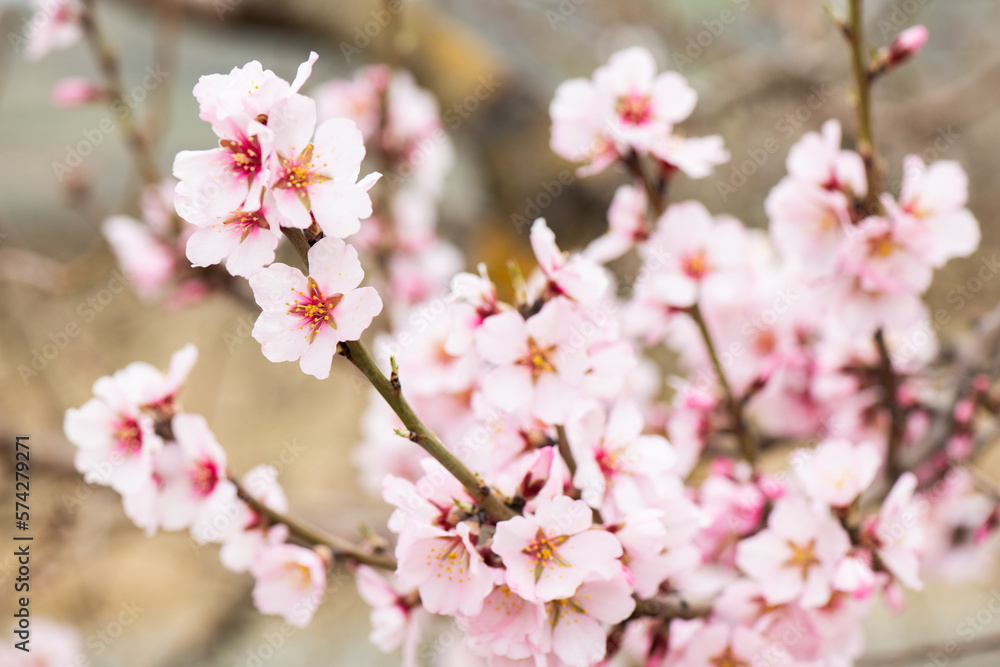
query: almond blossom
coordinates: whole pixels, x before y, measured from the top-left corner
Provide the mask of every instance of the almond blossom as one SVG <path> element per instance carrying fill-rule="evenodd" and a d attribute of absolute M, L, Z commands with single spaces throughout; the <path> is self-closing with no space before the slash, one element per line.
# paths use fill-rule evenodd
<path fill-rule="evenodd" d="M 357 340 L 382 308 L 382 301 L 373 287 L 357 287 L 365 275 L 353 247 L 334 237 L 327 237 L 315 244 L 309 251 L 309 275 L 305 276 L 299 270 L 280 263 L 273 264 L 252 276 L 249 281 L 256 300 L 263 310 L 251 333 L 261 344 L 263 354 L 273 362 L 299 360 L 302 371 L 321 379 L 328 377 L 338 342 Z"/>
<path fill-rule="evenodd" d="M 256 580 L 253 592 L 253 603 L 261 613 L 281 615 L 287 623 L 299 628 L 307 626 L 325 594 L 327 563 L 313 550 L 290 544 L 270 545 L 259 551 L 249 570 Z"/>

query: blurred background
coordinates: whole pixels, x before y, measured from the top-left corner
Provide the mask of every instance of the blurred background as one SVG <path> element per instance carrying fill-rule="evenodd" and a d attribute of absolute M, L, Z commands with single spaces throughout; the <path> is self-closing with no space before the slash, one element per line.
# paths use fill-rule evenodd
<path fill-rule="evenodd" d="M 249 334 L 254 317 L 221 294 L 173 311 L 144 304 L 126 290 L 103 302 L 116 265 L 98 229 L 105 215 L 136 212 L 137 175 L 119 134 L 99 134 L 83 163 L 60 181 L 52 168 L 111 113 L 103 106 L 57 110 L 50 101 L 51 86 L 64 76 L 97 76 L 97 64 L 83 43 L 28 64 L 6 44 L 0 49 L 0 435 L 7 453 L 17 433 L 32 436 L 32 613 L 74 624 L 85 638 L 85 655 L 77 665 L 394 665 L 399 656 L 384 656 L 367 642 L 368 616 L 349 577 L 336 578 L 311 626 L 267 650 L 282 619 L 258 615 L 251 603 L 252 578 L 223 570 L 215 546 L 195 547 L 186 534 L 160 534 L 147 540 L 124 516 L 117 493 L 84 484 L 72 466 L 73 450 L 61 432 L 64 411 L 87 400 L 93 380 L 138 359 L 164 368 L 172 352 L 193 341 L 201 355 L 181 399 L 186 410 L 205 414 L 238 473 L 268 461 L 277 467 L 295 513 L 340 535 L 356 535 L 359 524 L 384 527 L 386 507 L 358 489 L 351 457 L 364 400 L 346 364 L 336 364 L 331 380 L 318 382 L 291 364 L 269 364 Z M 458 155 L 442 206 L 441 233 L 465 250 L 468 269 L 481 259 L 498 268 L 511 256 L 532 267 L 528 238 L 513 216 L 545 215 L 564 247 L 580 246 L 603 232 L 610 196 L 625 176 L 613 171 L 581 181 L 548 147 L 548 105 L 560 80 L 589 74 L 615 50 L 638 43 L 651 49 L 662 68 L 680 69 L 699 93 L 699 106 L 683 128 L 689 135 L 722 134 L 732 161 L 704 180 L 675 179 L 672 200 L 701 199 L 713 213 L 731 213 L 755 228 L 766 225 L 762 201 L 784 173 L 784 158 L 795 139 L 832 117 L 842 119 L 849 144 L 854 134 L 847 49 L 818 0 L 481 0 L 412 0 L 390 14 L 381 1 L 263 0 L 100 0 L 97 11 L 108 40 L 120 50 L 126 88 L 138 85 L 151 70 L 167 75 L 149 93 L 163 130 L 156 151 L 165 173 L 179 150 L 209 148 L 216 142 L 190 91 L 200 75 L 231 70 L 255 59 L 289 81 L 312 49 L 320 54 L 309 87 L 378 61 L 406 67 L 437 96 Z M 960 161 L 970 175 L 970 208 L 980 221 L 984 240 L 977 256 L 939 272 L 927 301 L 952 314 L 944 334 L 962 330 L 998 301 L 1000 280 L 989 281 L 962 307 L 947 298 L 1000 250 L 1000 48 L 1000 4 L 990 0 L 868 0 L 869 38 L 877 46 L 918 22 L 930 28 L 930 40 L 919 58 L 880 82 L 874 94 L 875 139 L 894 182 L 906 153 Z M 1000 586 L 994 572 L 982 584 L 954 589 L 936 585 L 909 597 L 903 615 L 881 610 L 870 618 L 869 645 L 873 656 L 915 645 L 958 642 L 959 655 L 929 654 L 896 664 L 996 665 L 1000 655 L 974 655 L 961 624 L 979 613 L 977 640 L 1000 631 L 1000 618 L 982 613 Z M 9 619 L 14 568 L 6 518 L 0 531 L 0 612 Z M 18 372 L 74 322 L 80 328 L 35 375 Z M 30 14 L 26 5 L 3 2 L 2 34 L 17 34 Z M 2 457 L 1 507 L 13 506 L 11 456 Z M 538 196 L 559 179 L 568 184 L 555 198 Z M 115 624 L 127 609 L 138 610 L 125 628 Z"/>

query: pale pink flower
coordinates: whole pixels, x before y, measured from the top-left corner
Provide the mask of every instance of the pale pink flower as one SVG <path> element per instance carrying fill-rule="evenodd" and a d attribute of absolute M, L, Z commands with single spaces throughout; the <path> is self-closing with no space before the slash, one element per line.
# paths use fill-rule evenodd
<path fill-rule="evenodd" d="M 651 224 L 647 221 L 648 199 L 644 188 L 631 185 L 624 185 L 617 188 L 608 212 L 609 231 L 591 242 L 583 253 L 585 257 L 600 264 L 608 262 L 620 257 L 633 247 L 647 238 L 651 230 Z"/>
<path fill-rule="evenodd" d="M 917 227 L 926 231 L 930 239 L 925 245 L 928 261 L 936 267 L 943 266 L 949 259 L 969 256 L 978 248 L 981 238 L 978 222 L 966 207 L 968 192 L 968 178 L 961 166 L 955 161 L 938 161 L 928 167 L 916 154 L 905 158 L 902 188 L 899 205 L 905 215 L 911 216 L 918 221 Z"/>
<path fill-rule="evenodd" d="M 865 532 L 875 538 L 878 556 L 886 567 L 898 581 L 908 588 L 919 590 L 923 588 L 923 584 L 919 577 L 920 561 L 926 539 L 922 511 L 914 499 L 913 495 L 917 485 L 917 477 L 908 471 L 898 478 L 886 498 L 875 522 L 865 527 Z"/>
<path fill-rule="evenodd" d="M 191 209 L 187 221 L 199 227 L 187 240 L 186 253 L 193 266 L 202 267 L 218 264 L 224 260 L 227 271 L 236 276 L 249 277 L 274 261 L 276 249 L 282 235 L 277 224 L 269 221 L 274 219 L 266 206 L 262 205 L 254 210 L 239 208 L 231 212 L 214 215 L 201 210 Z"/>
<path fill-rule="evenodd" d="M 481 356 L 496 366 L 482 379 L 482 390 L 486 397 L 502 409 L 511 412 L 527 405 L 538 418 L 551 423 L 559 423 L 566 419 L 580 393 L 579 387 L 588 368 L 586 352 L 576 348 L 571 341 L 576 321 L 572 301 L 558 297 L 546 303 L 538 313 L 525 321 L 517 312 L 507 311 L 488 317 L 476 331 L 476 343 Z"/>
<path fill-rule="evenodd" d="M 284 130 L 276 134 L 268 165 L 270 176 L 264 202 L 268 203 L 282 226 L 306 229 L 315 221 L 327 236 L 343 238 L 359 231 L 361 220 L 372 215 L 372 204 L 368 192 L 381 175 L 375 171 L 358 182 L 361 163 L 365 155 L 365 148 L 361 134 L 352 121 L 345 119 L 331 119 L 320 125 L 313 134 L 314 110 L 303 107 L 302 117 L 292 117 Z"/>
<path fill-rule="evenodd" d="M 347 118 L 354 121 L 366 142 L 374 139 L 379 128 L 382 104 L 380 99 L 386 88 L 390 74 L 389 68 L 384 65 L 374 65 L 358 69 L 351 80 L 333 79 L 312 89 L 311 95 L 316 101 L 318 121 L 322 122 L 334 118 Z"/>
<path fill-rule="evenodd" d="M 368 639 L 384 653 L 388 653 L 402 646 L 404 667 L 417 667 L 416 652 L 421 632 L 421 626 L 427 618 L 426 614 L 417 603 L 416 591 L 401 589 L 388 581 L 372 568 L 364 565 L 358 565 L 355 570 L 355 580 L 360 597 L 372 608 L 369 617 L 372 629 Z"/>
<path fill-rule="evenodd" d="M 850 539 L 840 524 L 826 513 L 818 511 L 801 498 L 791 497 L 778 500 L 768 519 L 768 528 L 744 540 L 736 548 L 736 566 L 761 585 L 762 593 L 769 604 L 781 604 L 798 600 L 803 607 L 817 607 L 828 603 L 831 593 L 832 580 L 838 566 L 850 548 Z"/>
<path fill-rule="evenodd" d="M 670 577 L 694 569 L 701 561 L 699 551 L 691 545 L 686 549 L 680 545 L 679 554 L 675 554 L 673 549 L 667 546 L 670 541 L 663 511 L 650 508 L 630 513 L 622 524 L 614 525 L 609 528 L 621 543 L 624 551 L 623 562 L 629 583 L 637 595 L 644 599 L 651 598 L 657 593 L 661 584 Z"/>
<path fill-rule="evenodd" d="M 273 362 L 299 360 L 302 371 L 321 379 L 328 377 L 338 342 L 357 340 L 382 308 L 382 301 L 373 287 L 357 287 L 364 275 L 355 249 L 338 238 L 327 237 L 315 244 L 308 252 L 309 276 L 296 269 L 277 262 L 255 274 L 249 279 L 255 298 L 263 310 L 252 331 L 253 337 L 261 343 L 263 355 Z"/>
<path fill-rule="evenodd" d="M 104 86 L 90 79 L 83 77 L 68 77 L 60 80 L 53 86 L 50 96 L 53 104 L 61 108 L 75 108 L 90 103 L 104 100 L 106 96 L 106 90 Z"/>
<path fill-rule="evenodd" d="M 835 268 L 839 249 L 851 224 L 850 213 L 851 204 L 843 192 L 806 185 L 788 176 L 773 188 L 765 201 L 765 209 L 770 222 L 769 229 L 770 237 L 784 259 L 799 266 L 807 277 L 816 277 L 830 274 Z"/>
<path fill-rule="evenodd" d="M 777 667 L 790 667 L 795 664 L 787 650 L 780 644 L 773 644 L 756 630 L 739 625 L 733 626 L 721 621 L 697 619 L 686 623 L 692 625 L 681 633 L 683 642 L 671 642 L 669 664 L 678 667 L 748 667 L 752 665 L 765 664 Z"/>
<path fill-rule="evenodd" d="M 841 125 L 836 119 L 829 119 L 823 125 L 820 133 L 812 132 L 806 134 L 790 149 L 786 164 L 790 177 L 802 183 L 811 185 L 830 191 L 840 191 L 856 197 L 862 197 L 868 192 L 864 164 L 860 156 L 855 152 L 841 149 Z"/>
<path fill-rule="evenodd" d="M 30 619 L 30 629 L 19 631 L 28 633 L 26 646 L 28 651 L 22 650 L 15 645 L 25 639 L 11 631 L 7 633 L 10 640 L 0 645 L 0 663 L 7 667 L 66 667 L 82 664 L 81 659 L 87 661 L 87 654 L 81 632 L 75 627 L 32 612 Z M 91 635 L 91 641 L 96 640 L 96 635 Z M 15 621 L 14 632 L 19 630 Z M 100 646 L 107 646 L 101 642 Z"/>
<path fill-rule="evenodd" d="M 607 642 L 607 627 L 625 620 L 636 609 L 629 585 L 620 577 L 605 581 L 587 581 L 571 596 L 546 602 L 545 607 L 549 622 L 543 624 L 540 642 L 543 650 L 552 652 L 568 667 L 588 667 L 599 663 L 605 658 Z"/>
<path fill-rule="evenodd" d="M 609 579 L 621 572 L 621 563 L 617 560 L 623 553 L 621 543 L 605 530 L 591 528 L 593 522 L 592 509 L 582 501 L 573 500 L 565 496 L 558 496 L 554 499 L 540 502 L 533 516 L 518 516 L 497 524 L 491 550 L 503 559 L 506 583 L 513 592 L 530 601 L 549 601 L 570 598 L 585 579 Z"/>
<path fill-rule="evenodd" d="M 482 609 L 483 601 L 492 590 L 496 576 L 491 568 L 487 567 L 471 540 L 469 523 L 460 521 L 453 530 L 447 531 L 432 525 L 420 524 L 409 526 L 400 534 L 395 553 L 398 563 L 396 574 L 401 586 L 408 588 L 418 588 L 423 607 L 433 613 L 451 615 L 458 613 L 471 616 L 478 614 Z"/>
<path fill-rule="evenodd" d="M 799 450 L 798 454 L 801 464 L 795 469 L 804 492 L 814 499 L 837 508 L 847 507 L 872 484 L 882 462 L 882 457 L 877 447 L 872 443 L 853 443 L 845 439 L 835 438 L 821 442 L 813 452 Z"/>
<path fill-rule="evenodd" d="M 80 20 L 83 13 L 83 5 L 77 0 L 32 0 L 31 4 L 35 9 L 35 13 L 25 24 L 33 29 L 20 38 L 27 37 L 25 56 L 30 61 L 37 61 L 52 51 L 67 49 L 82 38 L 83 32 Z M 12 40 L 16 47 L 18 43 Z"/>
<path fill-rule="evenodd" d="M 199 542 L 208 542 L 217 536 L 211 523 L 236 496 L 236 487 L 227 477 L 227 462 L 225 452 L 201 415 L 181 413 L 173 417 L 172 424 L 176 445 L 165 448 L 158 457 L 157 475 L 160 482 L 159 504 L 161 525 L 167 530 L 176 530 L 190 526 L 192 535 Z"/>
<path fill-rule="evenodd" d="M 581 497 L 592 507 L 600 509 L 608 505 L 613 516 L 619 516 L 642 508 L 663 482 L 663 478 L 676 461 L 670 444 L 664 437 L 656 435 L 643 435 L 644 421 L 638 406 L 624 399 L 617 402 L 608 413 L 597 406 L 577 412 L 566 424 L 566 434 L 577 465 L 574 484 L 581 492 Z"/>
<path fill-rule="evenodd" d="M 470 617 L 459 617 L 458 622 L 466 634 L 466 645 L 477 653 L 506 657 L 517 660 L 526 658 L 537 653 L 546 616 L 545 603 L 531 602 L 512 592 L 508 585 L 499 585 L 486 597 L 481 613 Z"/>
<path fill-rule="evenodd" d="M 151 232 L 149 227 L 128 216 L 116 215 L 106 219 L 102 225 L 102 232 L 112 249 L 131 287 L 141 299 L 152 300 L 162 295 L 165 285 L 177 274 L 178 268 L 177 253 Z"/>
<path fill-rule="evenodd" d="M 546 291 L 564 295 L 580 303 L 591 303 L 602 297 L 608 290 L 609 280 L 604 270 L 598 265 L 578 254 L 570 255 L 561 251 L 556 244 L 554 233 L 547 226 L 544 218 L 539 218 L 533 224 L 530 234 L 531 243 L 540 269 L 547 279 Z"/>
<path fill-rule="evenodd" d="M 287 623 L 299 628 L 306 627 L 324 597 L 327 563 L 313 550 L 290 544 L 268 545 L 259 551 L 250 569 L 256 580 L 253 592 L 254 605 L 261 613 L 282 615 Z"/>
<path fill-rule="evenodd" d="M 309 60 L 300 65 L 295 81 L 291 84 L 253 61 L 241 68 L 235 68 L 227 75 L 217 74 L 201 77 L 193 92 L 199 103 L 201 119 L 211 123 L 213 131 L 220 139 L 219 148 L 200 151 L 182 151 L 174 158 L 173 173 L 179 181 L 177 188 L 177 210 L 184 219 L 194 217 L 192 210 L 199 210 L 208 216 L 224 215 L 240 209 L 255 211 L 261 202 L 259 196 L 270 175 L 267 168 L 274 146 L 276 133 L 285 136 L 294 128 L 301 127 L 310 135 L 315 124 L 315 102 L 297 93 L 310 74 L 317 55 L 311 52 Z"/>
<path fill-rule="evenodd" d="M 676 134 L 670 134 L 660 139 L 652 148 L 653 154 L 670 168 L 682 170 L 690 179 L 702 179 L 714 173 L 715 167 L 728 162 L 731 156 L 724 144 L 723 138 L 718 135 L 699 137 L 686 137 Z"/>

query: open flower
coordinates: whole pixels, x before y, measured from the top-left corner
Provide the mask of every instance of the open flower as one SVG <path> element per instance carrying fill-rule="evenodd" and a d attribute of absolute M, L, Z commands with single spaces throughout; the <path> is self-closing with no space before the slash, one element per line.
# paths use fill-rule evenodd
<path fill-rule="evenodd" d="M 581 583 L 588 579 L 610 579 L 621 572 L 620 558 L 623 552 L 620 542 L 607 531 L 591 528 L 593 520 L 592 511 L 584 502 L 571 499 L 565 495 L 539 502 L 536 513 L 532 516 L 512 518 L 497 525 L 492 547 L 493 551 L 502 558 L 506 571 L 506 582 L 512 591 L 529 601 L 546 601 L 568 599 L 574 595 Z"/>
<path fill-rule="evenodd" d="M 364 275 L 355 249 L 338 238 L 327 237 L 315 244 L 308 252 L 309 276 L 296 269 L 280 263 L 273 264 L 252 276 L 250 282 L 256 300 L 263 310 L 252 331 L 253 337 L 261 343 L 264 356 L 273 362 L 299 360 L 302 371 L 321 379 L 328 377 L 338 342 L 357 340 L 382 308 L 381 299 L 373 287 L 357 287 Z"/>
<path fill-rule="evenodd" d="M 253 592 L 253 601 L 260 613 L 281 615 L 290 624 L 297 627 L 306 627 L 324 597 L 326 578 L 326 562 L 313 550 L 290 544 L 280 544 L 266 547 L 259 552 L 250 570 L 256 580 Z"/>
<path fill-rule="evenodd" d="M 562 294 L 580 303 L 591 303 L 602 297 L 608 289 L 609 281 L 606 274 L 597 264 L 581 255 L 569 255 L 561 251 L 556 244 L 554 233 L 548 228 L 544 218 L 539 218 L 533 224 L 530 234 L 530 240 L 540 268 L 547 280 L 547 288 L 557 294 Z"/>

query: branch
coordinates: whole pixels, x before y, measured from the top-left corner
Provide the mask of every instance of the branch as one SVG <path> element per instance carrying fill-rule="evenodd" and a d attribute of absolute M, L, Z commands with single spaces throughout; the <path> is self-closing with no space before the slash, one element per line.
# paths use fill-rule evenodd
<path fill-rule="evenodd" d="M 462 463 L 453 453 L 449 451 L 434 432 L 423 423 L 406 400 L 399 388 L 398 373 L 395 384 L 385 376 L 364 344 L 359 340 L 340 343 L 341 353 L 364 374 L 371 384 L 393 410 L 409 431 L 409 437 L 446 468 L 465 488 L 478 505 L 495 521 L 505 520 L 517 515 L 503 500 L 503 499 Z M 301 230 L 283 229 L 285 236 L 289 238 L 304 264 L 308 267 L 308 245 Z"/>
<path fill-rule="evenodd" d="M 736 399 L 727 380 L 707 326 L 699 307 L 697 303 L 686 310 L 695 322 L 700 332 L 707 349 L 724 395 L 725 404 L 733 423 L 732 425 L 744 458 L 752 465 L 756 464 L 758 454 L 756 445 L 747 428 L 743 415 L 743 401 Z"/>
<path fill-rule="evenodd" d="M 256 513 L 266 518 L 269 523 L 286 525 L 291 534 L 312 545 L 328 547 L 335 556 L 351 560 L 357 563 L 394 571 L 398 565 L 392 556 L 368 552 L 352 542 L 336 536 L 328 534 L 297 519 L 285 515 L 265 505 L 246 491 L 234 476 L 230 475 L 231 481 L 236 485 L 238 497 Z"/>
<path fill-rule="evenodd" d="M 878 196 L 881 188 L 881 177 L 874 143 L 871 119 L 871 88 L 872 80 L 868 61 L 865 55 L 866 47 L 864 36 L 863 0 L 850 0 L 848 22 L 844 29 L 844 33 L 848 40 L 851 48 L 852 67 L 857 89 L 856 107 L 858 118 L 858 136 L 857 149 L 865 165 L 867 184 L 867 193 L 865 201 L 865 207 L 868 214 L 876 214 L 882 212 Z"/>
<path fill-rule="evenodd" d="M 903 472 L 899 459 L 899 449 L 902 443 L 905 427 L 903 412 L 898 401 L 898 379 L 892 364 L 882 329 L 878 329 L 874 335 L 874 341 L 880 357 L 880 367 L 879 371 L 880 379 L 885 395 L 883 399 L 890 416 L 886 465 L 886 471 L 891 483 Z"/>

